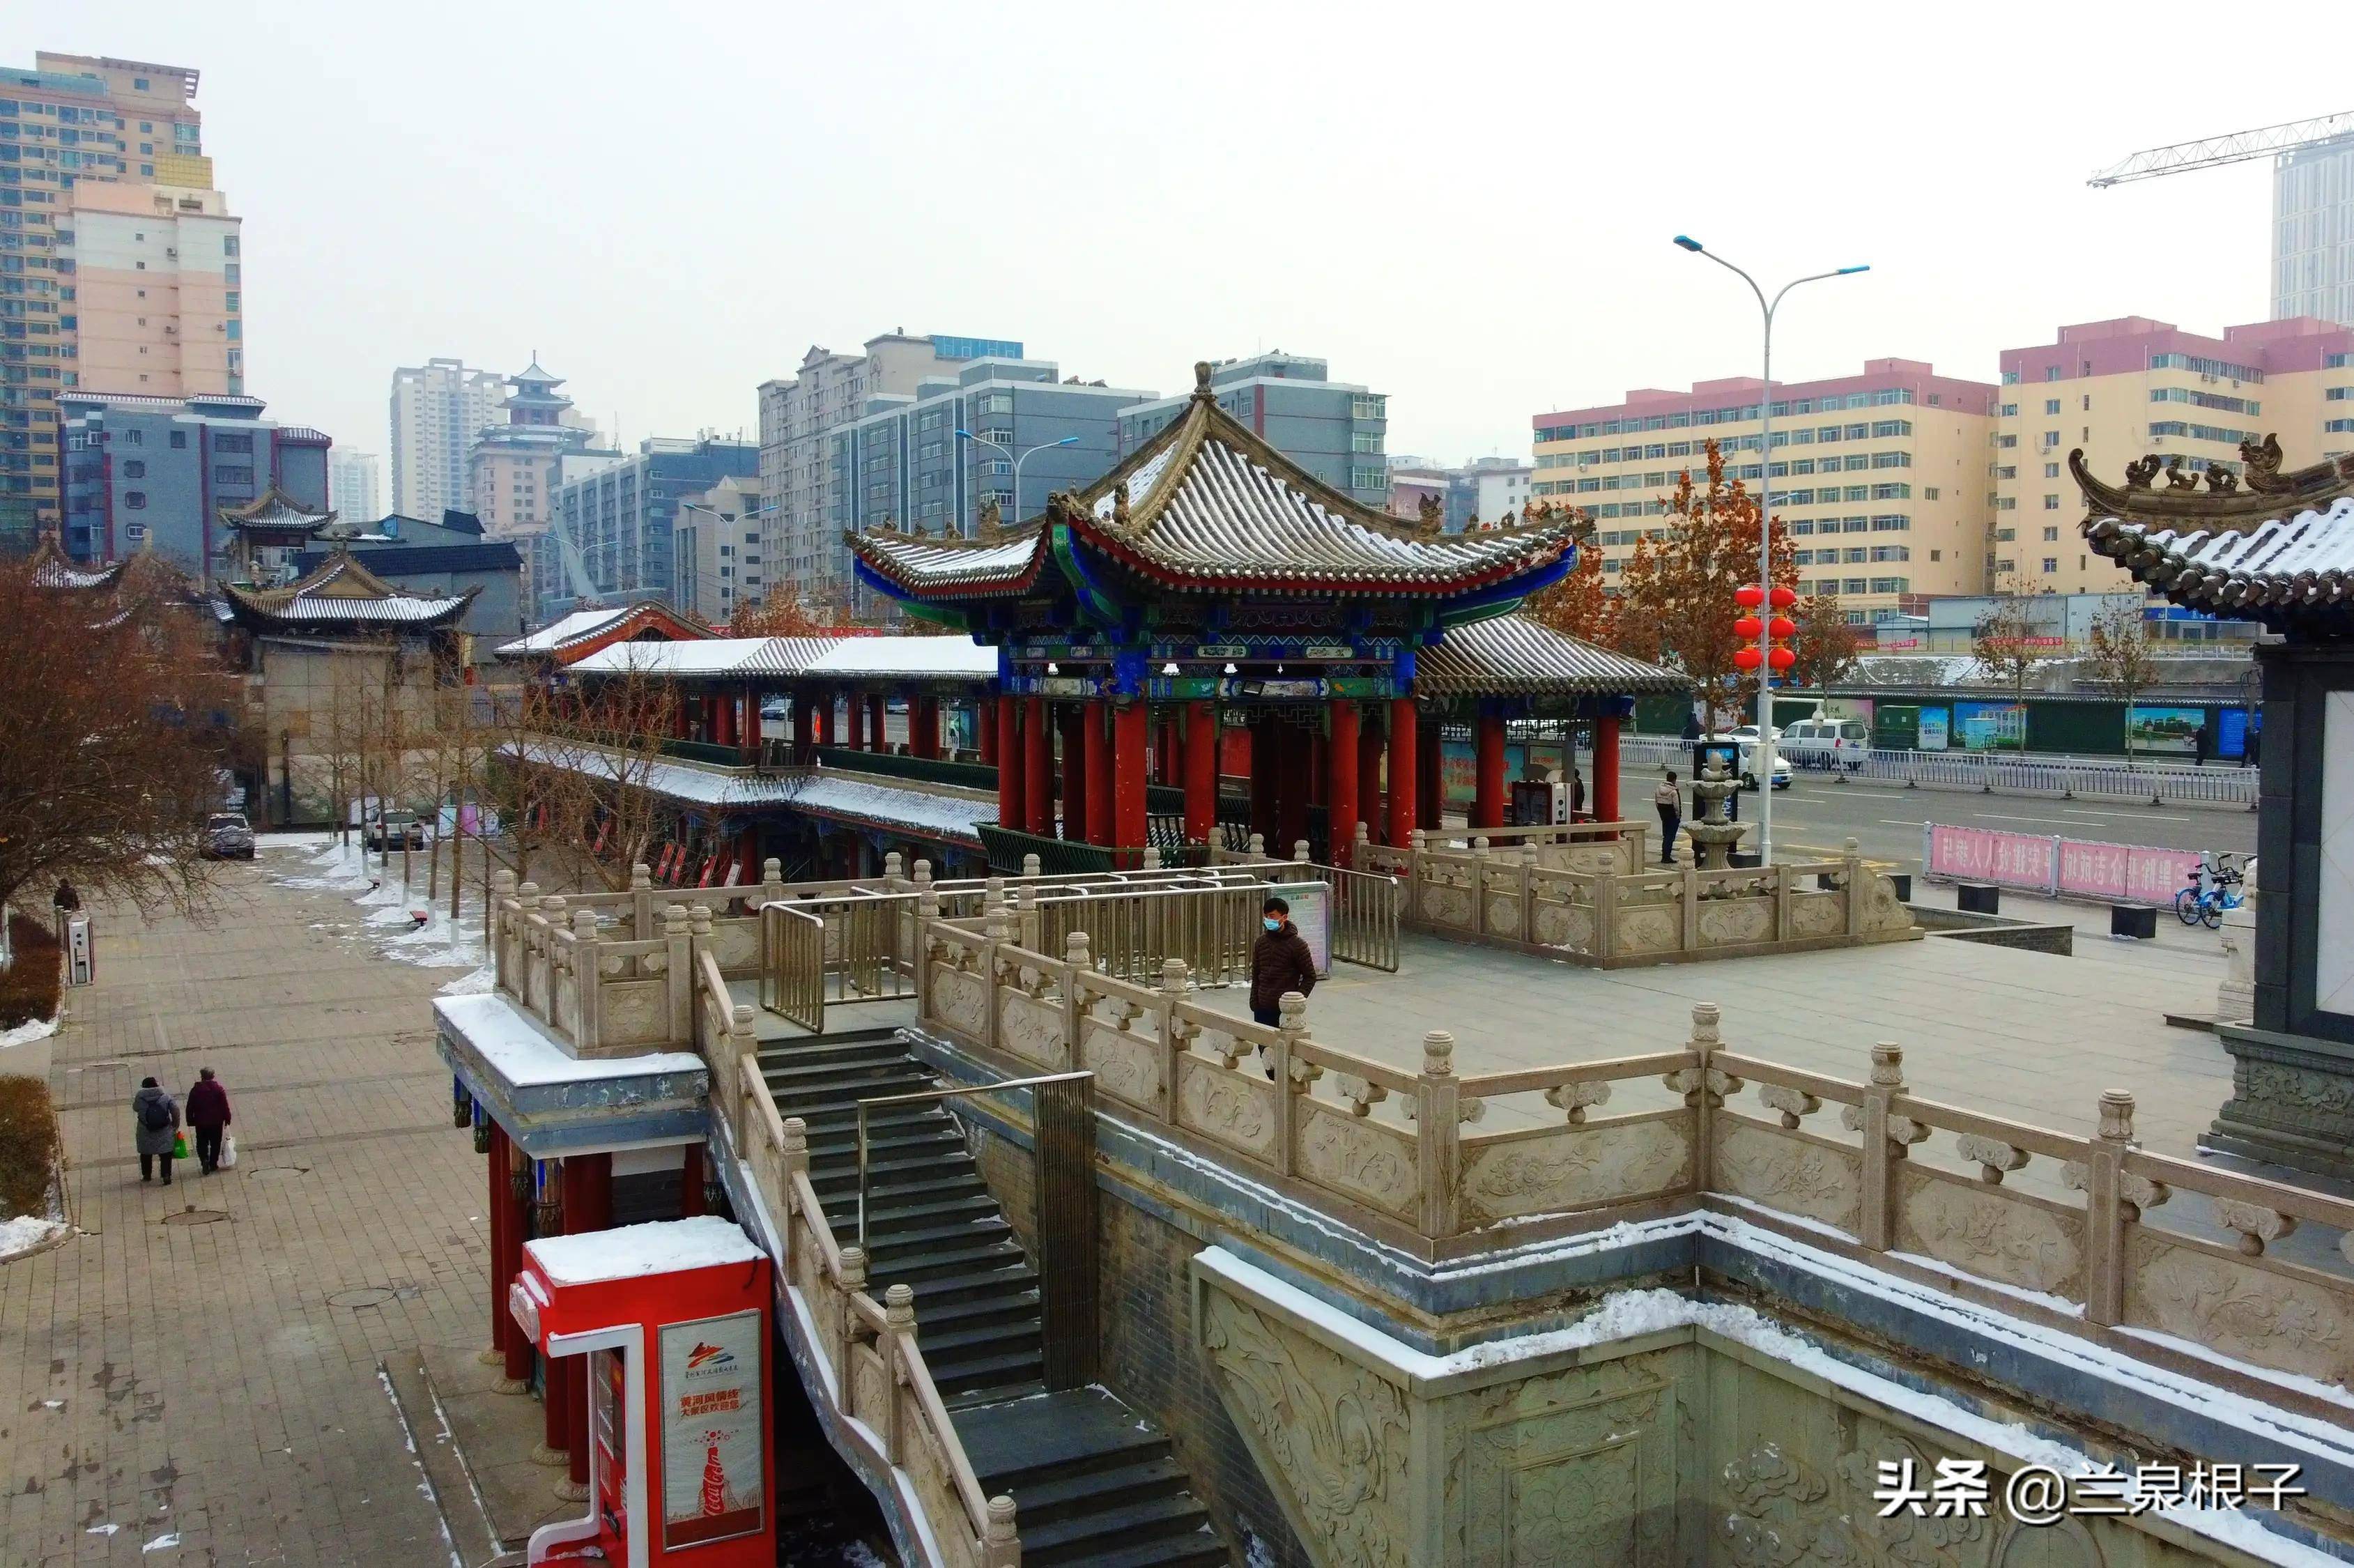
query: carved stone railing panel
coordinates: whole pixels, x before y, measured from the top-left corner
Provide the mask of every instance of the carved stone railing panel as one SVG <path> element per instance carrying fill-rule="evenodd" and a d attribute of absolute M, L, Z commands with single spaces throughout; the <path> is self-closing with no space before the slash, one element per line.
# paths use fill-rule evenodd
<path fill-rule="evenodd" d="M 1827 892 L 1803 891 L 1791 894 L 1787 937 L 1791 939 L 1810 939 L 1840 936 L 1845 932 L 1847 895 L 1844 891 Z"/>
<path fill-rule="evenodd" d="M 999 993 L 999 1045 L 1022 1059 L 1053 1072 L 1068 1069 L 1067 1012 L 1061 1000 L 1039 1000 L 1016 990 L 1002 990 Z"/>
<path fill-rule="evenodd" d="M 1161 1118 L 1168 1115 L 1168 1097 L 1163 1064 L 1165 1054 L 1157 1033 L 1120 1026 L 1091 1015 L 1082 1022 L 1077 1068 L 1096 1073 L 1097 1090 Z"/>
<path fill-rule="evenodd" d="M 1280 1110 L 1276 1086 L 1255 1069 L 1232 1069 L 1197 1054 L 1177 1057 L 1178 1083 L 1176 1126 L 1268 1164 L 1277 1159 Z"/>
<path fill-rule="evenodd" d="M 1299 1177 L 1337 1194 L 1401 1218 L 1411 1218 L 1418 1212 L 1420 1193 L 1416 1139 L 1398 1129 L 1303 1097 L 1296 1097 L 1295 1171 Z"/>
<path fill-rule="evenodd" d="M 1717 1118 L 1713 1168 L 1716 1188 L 1766 1206 L 1815 1220 L 1850 1234 L 1857 1228 L 1861 1193 L 1861 1156 L 1857 1150 L 1810 1134 L 1770 1128 L 1747 1118 L 1727 1115 Z"/>
<path fill-rule="evenodd" d="M 1859 931 L 1872 933 L 1909 930 L 1914 923 L 1911 912 L 1898 898 L 1893 882 L 1884 874 L 1872 872 L 1862 874 L 1860 878 L 1863 885 L 1864 906 L 1856 914 L 1856 927 Z"/>
<path fill-rule="evenodd" d="M 603 982 L 599 991 L 600 1044 L 607 1049 L 620 1045 L 645 1045 L 669 1043 L 668 1010 L 670 987 L 666 979 Z"/>
<path fill-rule="evenodd" d="M 1638 1201 L 1686 1188 L 1693 1175 L 1689 1117 L 1672 1111 L 1652 1117 L 1619 1118 L 1602 1123 L 1501 1133 L 1465 1139 L 1458 1207 L 1463 1223 L 1479 1227 L 1527 1215 Z"/>
<path fill-rule="evenodd" d="M 1775 902 L 1772 898 L 1741 897 L 1706 901 L 1700 906 L 1695 924 L 1699 947 L 1710 948 L 1761 944 L 1774 939 Z"/>
<path fill-rule="evenodd" d="M 2078 1300 L 2083 1299 L 2084 1222 L 2082 1213 L 2025 1194 L 1907 1162 L 1899 1170 L 1896 1249 L 1934 1258 L 1969 1274 L 2028 1290 Z"/>
<path fill-rule="evenodd" d="M 927 1014 L 970 1040 L 986 1040 L 989 1031 L 990 1003 L 988 984 L 982 974 L 935 960 L 932 966 L 929 988 L 927 994 Z"/>
<path fill-rule="evenodd" d="M 2343 1281 L 2292 1266 L 2246 1257 L 2216 1246 L 2136 1224 L 2126 1225 L 2125 1322 L 2186 1340 L 2226 1357 L 2345 1387 L 2354 1385 L 2354 1295 Z"/>
<path fill-rule="evenodd" d="M 1639 955 L 1674 952 L 1681 947 L 1681 925 L 1680 909 L 1672 904 L 1650 904 L 1629 906 L 1623 904 L 1613 913 L 1610 955 Z"/>
<path fill-rule="evenodd" d="M 756 919 L 714 920 L 708 945 L 725 974 L 732 979 L 751 977 L 758 973 L 761 960 L 759 922 Z"/>
<path fill-rule="evenodd" d="M 1418 885 L 1418 912 L 1423 919 L 1436 925 L 1460 929 L 1473 928 L 1477 922 L 1477 911 L 1469 885 L 1426 879 Z"/>

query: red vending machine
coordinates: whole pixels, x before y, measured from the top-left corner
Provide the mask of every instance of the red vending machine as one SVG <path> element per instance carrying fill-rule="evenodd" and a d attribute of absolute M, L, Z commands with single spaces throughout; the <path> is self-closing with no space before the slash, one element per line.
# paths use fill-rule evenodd
<path fill-rule="evenodd" d="M 545 1525 L 532 1534 L 526 1553 L 530 1563 L 584 1561 L 642 1568 L 674 1561 L 693 1568 L 769 1568 L 775 1561 L 768 1354 L 771 1302 L 769 1259 L 732 1223 L 712 1215 L 529 1241 L 508 1296 L 510 1312 L 547 1359 L 588 1355 L 590 1513 L 580 1519 Z"/>

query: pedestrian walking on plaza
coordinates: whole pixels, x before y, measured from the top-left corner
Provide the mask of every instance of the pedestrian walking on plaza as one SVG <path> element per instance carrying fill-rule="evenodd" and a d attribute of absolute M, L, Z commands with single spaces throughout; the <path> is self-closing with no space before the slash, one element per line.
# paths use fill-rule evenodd
<path fill-rule="evenodd" d="M 186 1099 L 187 1123 L 195 1130 L 195 1148 L 202 1173 L 212 1174 L 218 1168 L 224 1133 L 233 1118 L 224 1086 L 217 1080 L 213 1068 L 201 1068 L 199 1079 L 191 1088 Z"/>
<path fill-rule="evenodd" d="M 1312 991 L 1316 980 L 1312 952 L 1289 918 L 1288 902 L 1278 896 L 1269 896 L 1263 905 L 1263 929 L 1254 944 L 1249 1003 L 1254 1021 L 1266 1026 L 1280 1022 L 1280 1000 L 1285 993 L 1296 991 L 1304 996 Z"/>
<path fill-rule="evenodd" d="M 1573 821 L 1582 818 L 1585 808 L 1585 788 L 1581 772 L 1573 766 L 1571 769 L 1571 780 Z"/>
<path fill-rule="evenodd" d="M 1674 863 L 1673 853 L 1681 821 L 1681 795 L 1678 786 L 1678 775 L 1672 770 L 1666 770 L 1664 781 L 1654 791 L 1654 802 L 1661 822 L 1661 866 L 1671 866 Z"/>
<path fill-rule="evenodd" d="M 2194 766 L 2203 767 L 2212 755 L 2209 727 L 2202 724 L 2193 729 Z"/>
<path fill-rule="evenodd" d="M 174 1151 L 182 1124 L 181 1107 L 153 1076 L 144 1078 L 133 1101 L 135 1139 L 143 1183 L 150 1181 L 154 1162 L 160 1158 L 162 1184 L 171 1185 Z"/>

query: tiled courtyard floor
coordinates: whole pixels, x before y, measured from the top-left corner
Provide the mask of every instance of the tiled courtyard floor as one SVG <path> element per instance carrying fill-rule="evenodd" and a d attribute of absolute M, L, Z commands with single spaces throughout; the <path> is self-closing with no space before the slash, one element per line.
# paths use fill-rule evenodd
<path fill-rule="evenodd" d="M 297 853 L 264 846 L 262 868 L 234 867 L 214 921 L 101 914 L 96 985 L 72 993 L 51 1076 L 66 1143 L 69 1214 L 80 1234 L 0 1268 L 0 1557 L 7 1564 L 448 1564 L 450 1554 L 376 1370 L 377 1358 L 424 1343 L 473 1346 L 487 1340 L 481 1160 L 450 1119 L 449 1079 L 434 1054 L 428 998 L 461 971 L 390 962 L 354 933 L 361 917 L 345 895 L 275 886 L 267 869 L 294 870 Z M 233 1097 L 240 1164 L 207 1179 L 185 1163 L 171 1188 L 139 1183 L 128 1101 L 144 1075 L 183 1096 L 202 1065 L 215 1067 Z M 165 1223 L 191 1204 L 211 1223 Z"/>

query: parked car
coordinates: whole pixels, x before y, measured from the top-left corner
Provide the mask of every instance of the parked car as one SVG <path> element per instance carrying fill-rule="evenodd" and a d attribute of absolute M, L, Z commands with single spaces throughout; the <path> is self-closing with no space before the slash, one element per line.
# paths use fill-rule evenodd
<path fill-rule="evenodd" d="M 378 816 L 371 818 L 365 828 L 363 839 L 365 847 L 371 852 L 383 852 L 389 848 L 424 849 L 428 842 L 427 830 L 422 821 L 408 813 L 396 813 L 388 818 Z"/>
<path fill-rule="evenodd" d="M 1753 725 L 1742 726 L 1731 733 L 1707 737 L 1712 742 L 1737 746 L 1739 781 L 1747 789 L 1758 789 L 1757 730 Z M 1791 786 L 1793 775 L 1789 758 L 1779 749 L 1783 732 L 1776 727 L 1776 749 L 1772 776 L 1773 788 L 1786 790 Z"/>
<path fill-rule="evenodd" d="M 202 855 L 208 859 L 253 859 L 255 853 L 255 839 L 249 822 L 241 812 L 220 812 L 209 815 L 207 821 Z"/>
<path fill-rule="evenodd" d="M 1777 751 L 1799 767 L 1856 770 L 1863 767 L 1872 753 L 1870 725 L 1860 719 L 1817 718 L 1798 721 L 1788 726 L 1777 742 Z"/>

